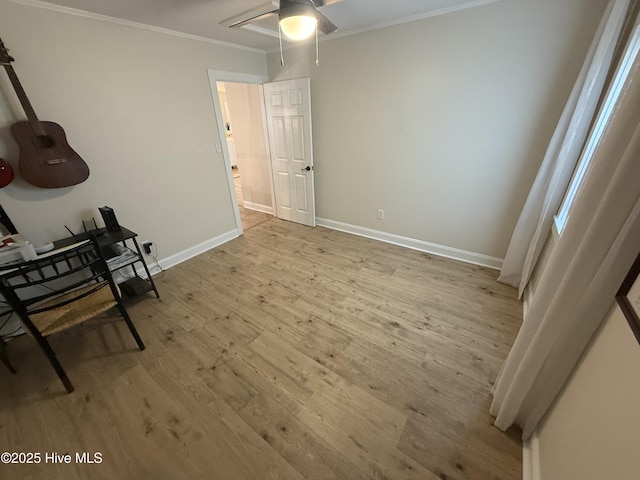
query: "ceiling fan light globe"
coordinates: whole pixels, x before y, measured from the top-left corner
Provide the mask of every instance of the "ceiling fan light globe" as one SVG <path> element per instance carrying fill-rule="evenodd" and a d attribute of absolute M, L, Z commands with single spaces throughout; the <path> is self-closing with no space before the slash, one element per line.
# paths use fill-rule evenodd
<path fill-rule="evenodd" d="M 317 25 L 317 20 L 315 16 L 311 15 L 295 15 L 280 19 L 280 27 L 283 33 L 289 38 L 293 40 L 303 40 L 308 38 L 315 32 Z"/>

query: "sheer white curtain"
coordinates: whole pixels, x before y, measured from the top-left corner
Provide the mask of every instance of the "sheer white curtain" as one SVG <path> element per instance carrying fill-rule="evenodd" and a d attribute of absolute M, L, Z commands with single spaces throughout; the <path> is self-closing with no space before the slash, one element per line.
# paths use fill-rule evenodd
<path fill-rule="evenodd" d="M 496 418 L 495 424 L 503 430 L 516 423 L 522 427 L 524 439 L 530 435 L 555 398 L 610 306 L 625 275 L 640 249 L 640 71 L 640 61 L 636 58 L 578 193 L 562 236 L 558 238 L 544 269 L 522 327 L 494 386 L 494 400 L 490 411 Z M 640 42 L 640 27 L 636 24 L 632 41 Z"/>
<path fill-rule="evenodd" d="M 624 23 L 630 0 L 610 0 L 579 75 L 552 138 L 511 239 L 498 281 L 517 287 L 521 297 L 543 247 L 575 167 L 592 121 L 611 65 L 614 52 Z"/>

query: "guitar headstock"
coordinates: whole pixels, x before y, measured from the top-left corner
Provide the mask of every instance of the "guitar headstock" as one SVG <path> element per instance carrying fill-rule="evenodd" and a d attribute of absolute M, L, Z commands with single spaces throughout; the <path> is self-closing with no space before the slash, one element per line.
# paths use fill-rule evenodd
<path fill-rule="evenodd" d="M 0 40 L 0 64 L 3 65 L 9 65 L 10 63 L 14 61 L 14 59 L 9 55 L 8 51 L 5 46 L 1 39 Z"/>

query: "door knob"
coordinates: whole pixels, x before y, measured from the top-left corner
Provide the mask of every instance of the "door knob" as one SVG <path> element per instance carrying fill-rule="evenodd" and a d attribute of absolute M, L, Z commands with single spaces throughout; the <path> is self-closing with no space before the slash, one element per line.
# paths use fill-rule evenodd
<path fill-rule="evenodd" d="M 309 166 L 304 167 L 306 168 L 301 168 L 301 171 L 309 171 L 313 170 L 313 167 Z"/>

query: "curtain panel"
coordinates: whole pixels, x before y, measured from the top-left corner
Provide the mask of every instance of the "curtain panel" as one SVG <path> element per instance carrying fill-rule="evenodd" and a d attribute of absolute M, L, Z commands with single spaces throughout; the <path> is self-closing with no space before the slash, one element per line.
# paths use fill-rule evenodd
<path fill-rule="evenodd" d="M 606 314 L 625 275 L 640 249 L 640 62 L 637 55 L 590 163 L 562 234 L 557 240 L 543 271 L 539 272 L 539 285 L 530 303 L 523 325 L 494 385 L 491 412 L 496 417 L 495 425 L 503 430 L 515 423 L 522 427 L 525 440 L 531 435 L 559 392 Z M 631 40 L 637 49 L 640 45 L 640 26 L 636 21 Z"/>
<path fill-rule="evenodd" d="M 511 238 L 498 281 L 517 287 L 521 297 L 532 273 L 552 226 L 554 215 L 557 213 L 576 166 L 591 125 L 606 82 L 628 9 L 630 0 L 611 0 L 606 9 L 579 75 L 558 123 Z"/>

